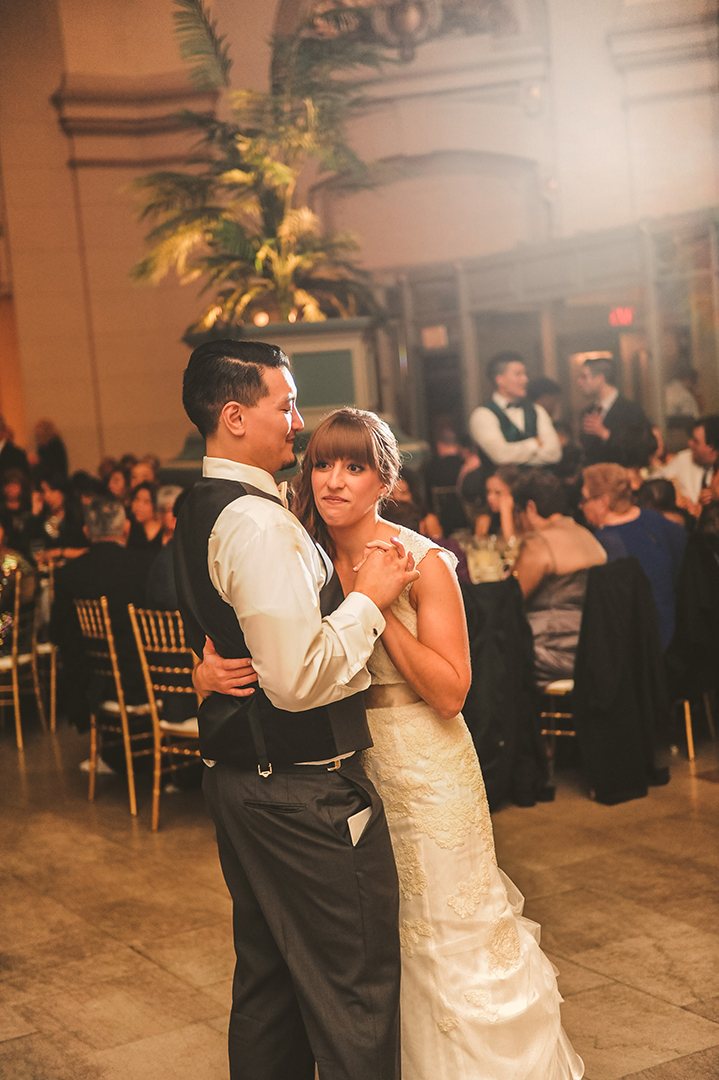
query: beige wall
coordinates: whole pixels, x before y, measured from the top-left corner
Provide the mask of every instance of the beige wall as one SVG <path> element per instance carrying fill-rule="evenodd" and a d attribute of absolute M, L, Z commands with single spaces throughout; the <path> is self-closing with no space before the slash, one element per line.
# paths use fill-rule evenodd
<path fill-rule="evenodd" d="M 321 185 L 312 194 L 330 224 L 359 231 L 365 265 L 380 270 L 454 261 L 717 204 L 719 195 L 715 0 L 512 0 L 517 19 L 511 35 L 459 37 L 422 46 L 411 65 L 390 68 L 383 82 L 370 90 L 376 100 L 350 125 L 353 142 L 363 156 L 395 161 L 398 179 L 385 188 L 335 201 Z M 0 0 L 4 47 L 0 78 L 0 141 L 22 385 L 28 424 L 49 415 L 66 435 L 73 467 L 95 467 L 101 451 L 176 453 L 189 427 L 180 406 L 179 383 L 187 352 L 179 337 L 199 309 L 196 287 L 167 282 L 159 290 L 134 287 L 127 274 L 144 249 L 126 187 L 134 177 L 161 165 L 173 167 L 186 161 L 189 143 L 167 118 L 181 106 L 209 107 L 212 102 L 191 95 L 173 36 L 170 0 Z M 292 0 L 214 0 L 214 10 L 232 43 L 235 86 L 264 87 L 275 13 L 289 18 Z M 51 98 L 63 87 L 58 103 L 63 125 Z"/>

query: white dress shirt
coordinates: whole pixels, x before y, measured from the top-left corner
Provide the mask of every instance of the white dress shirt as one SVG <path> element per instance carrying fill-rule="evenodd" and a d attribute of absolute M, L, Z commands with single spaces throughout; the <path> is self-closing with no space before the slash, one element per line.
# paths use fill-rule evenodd
<path fill-rule="evenodd" d="M 535 407 L 537 415 L 537 438 L 531 437 L 515 442 L 509 442 L 504 438 L 498 417 L 487 407 L 482 406 L 474 410 L 469 420 L 470 434 L 481 450 L 498 466 L 512 464 L 538 466 L 557 463 L 562 455 L 561 445 L 549 415 L 538 403 Z M 491 398 L 505 412 L 516 427 L 521 431 L 525 431 L 525 418 L 521 405 L 513 404 L 496 391 Z"/>
<path fill-rule="evenodd" d="M 665 390 L 666 416 L 671 417 L 678 416 L 698 419 L 700 415 L 698 403 L 692 392 L 679 380 L 675 379 L 668 383 Z"/>
<path fill-rule="evenodd" d="M 691 449 L 685 449 L 676 454 L 672 460 L 660 470 L 660 475 L 673 481 L 677 490 L 694 504 L 698 503 L 703 484 L 705 469 L 693 461 Z"/>
<path fill-rule="evenodd" d="M 262 689 L 276 707 L 293 712 L 315 708 L 357 693 L 371 685 L 365 664 L 386 624 L 377 606 L 365 595 L 353 591 L 333 613 L 322 619 L 319 606 L 319 592 L 326 578 L 325 566 L 311 537 L 286 507 L 257 496 L 247 495 L 234 500 L 219 514 L 208 543 L 208 568 L 212 582 L 221 598 L 233 607 L 241 626 Z M 202 475 L 245 482 L 275 497 L 281 497 L 271 475 L 257 468 L 221 458 L 204 458 Z"/>
<path fill-rule="evenodd" d="M 619 395 L 618 389 L 614 388 L 609 394 L 598 403 L 600 407 L 599 414 L 603 423 L 609 411 L 615 403 Z"/>

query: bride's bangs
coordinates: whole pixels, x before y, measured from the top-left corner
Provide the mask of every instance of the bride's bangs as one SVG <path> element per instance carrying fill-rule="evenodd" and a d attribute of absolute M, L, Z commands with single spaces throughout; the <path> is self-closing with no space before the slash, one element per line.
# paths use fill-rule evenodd
<path fill-rule="evenodd" d="M 337 460 L 348 460 L 378 470 L 377 451 L 372 431 L 358 418 L 344 414 L 330 416 L 318 426 L 307 449 L 311 456 L 311 466 L 321 461 L 330 462 Z"/>

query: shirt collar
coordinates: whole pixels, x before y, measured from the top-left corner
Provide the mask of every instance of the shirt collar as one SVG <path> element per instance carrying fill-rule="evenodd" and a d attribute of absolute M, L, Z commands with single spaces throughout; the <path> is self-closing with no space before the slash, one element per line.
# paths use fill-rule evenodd
<path fill-rule="evenodd" d="M 493 401 L 503 410 L 510 408 L 522 408 L 525 398 L 518 402 L 510 402 L 507 398 L 495 391 L 495 392 L 492 396 Z"/>
<path fill-rule="evenodd" d="M 615 388 L 610 395 L 605 398 L 601 403 L 601 410 L 604 417 L 609 410 L 615 403 L 619 395 L 618 390 Z"/>
<path fill-rule="evenodd" d="M 286 495 L 287 485 L 284 481 L 279 487 L 275 483 L 272 475 L 260 468 L 228 459 L 204 456 L 203 461 L 203 476 L 245 482 L 266 493 L 280 499 L 286 507 L 287 503 Z"/>

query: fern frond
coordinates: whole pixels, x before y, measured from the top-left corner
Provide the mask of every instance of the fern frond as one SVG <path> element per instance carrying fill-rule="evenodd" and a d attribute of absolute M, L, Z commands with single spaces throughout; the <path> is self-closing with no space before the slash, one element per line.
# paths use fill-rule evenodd
<path fill-rule="evenodd" d="M 173 15 L 176 33 L 179 39 L 180 54 L 183 59 L 192 63 L 189 74 L 193 83 L 202 89 L 215 89 L 229 86 L 229 75 L 232 64 L 225 36 L 218 33 L 216 20 L 211 19 L 209 10 L 202 0 L 174 0 L 175 8 Z"/>

